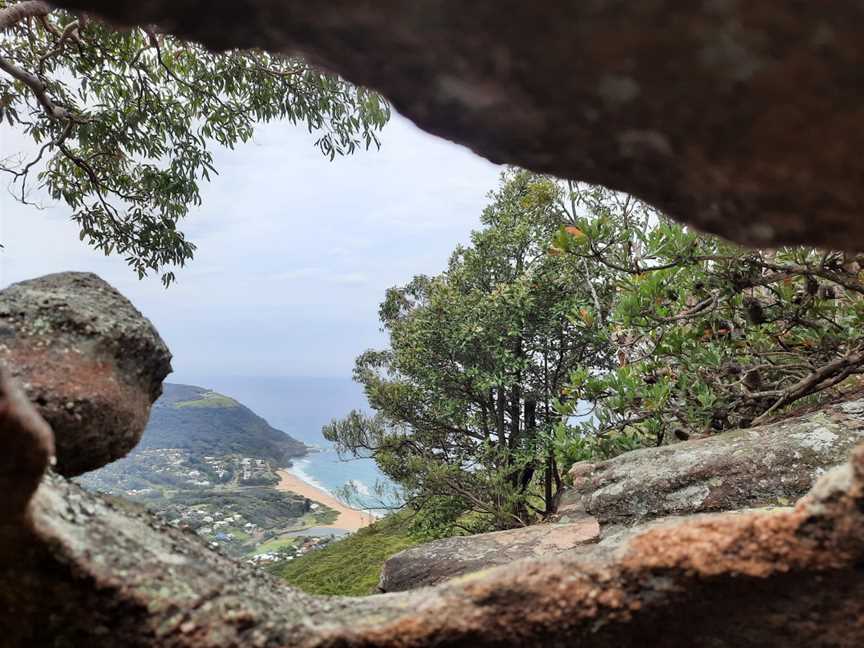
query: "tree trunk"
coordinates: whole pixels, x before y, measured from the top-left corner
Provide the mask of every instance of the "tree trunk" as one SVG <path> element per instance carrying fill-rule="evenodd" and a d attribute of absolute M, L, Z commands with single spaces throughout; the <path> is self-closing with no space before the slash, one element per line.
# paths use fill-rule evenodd
<path fill-rule="evenodd" d="M 497 400 L 496 407 L 496 430 L 498 437 L 498 443 L 501 450 L 506 449 L 507 445 L 505 422 L 506 399 L 503 388 L 498 387 L 496 396 Z"/>
<path fill-rule="evenodd" d="M 509 446 L 512 450 L 518 445 L 521 428 L 521 411 L 522 407 L 521 400 L 521 390 L 519 384 L 517 383 L 511 388 L 509 408 L 511 421 L 510 422 L 510 433 Z"/>
<path fill-rule="evenodd" d="M 552 464 L 554 481 L 556 486 L 555 497 L 557 497 L 561 490 L 563 486 L 560 472 L 558 468 L 556 459 L 555 458 L 554 449 L 550 451 L 550 453 Z"/>
<path fill-rule="evenodd" d="M 552 488 L 553 476 L 555 470 L 554 451 L 550 448 L 547 455 L 545 470 L 544 489 L 545 515 L 548 516 L 554 512 L 554 497 Z"/>
<path fill-rule="evenodd" d="M 525 426 L 525 433 L 530 439 L 536 432 L 536 419 L 537 403 L 533 400 L 526 400 L 524 408 Z M 527 489 L 535 472 L 535 463 L 533 460 L 521 469 L 520 485 L 523 493 Z"/>

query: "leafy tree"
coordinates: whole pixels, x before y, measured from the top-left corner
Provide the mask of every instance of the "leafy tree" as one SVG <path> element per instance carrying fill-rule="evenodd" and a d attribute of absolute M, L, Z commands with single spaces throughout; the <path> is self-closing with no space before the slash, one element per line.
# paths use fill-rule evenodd
<path fill-rule="evenodd" d="M 251 138 L 255 124 L 279 119 L 302 125 L 318 135 L 316 146 L 329 158 L 378 144 L 377 133 L 390 116 L 388 106 L 375 94 L 315 70 L 298 59 L 247 49 L 218 54 L 153 29 L 117 30 L 82 15 L 54 10 L 46 2 L 0 0 L 0 29 L 6 30 L 0 46 L 0 118 L 21 131 L 39 147 L 35 156 L 11 155 L 0 161 L 0 169 L 10 175 L 12 192 L 24 203 L 35 186 L 69 206 L 83 240 L 108 254 L 122 254 L 139 276 L 181 265 L 193 257 L 195 246 L 177 229 L 178 221 L 201 202 L 199 183 L 214 174 L 211 142 L 230 148 Z M 173 271 L 165 271 L 161 278 L 167 286 L 174 278 Z"/>
<path fill-rule="evenodd" d="M 864 320 L 864 256 L 798 247 L 753 251 L 693 231 L 670 220 L 638 200 L 598 187 L 570 185 L 568 194 L 576 208 L 576 228 L 556 234 L 555 249 L 601 267 L 616 287 L 604 331 L 616 351 L 617 368 L 604 373 L 578 368 L 570 376 L 571 395 L 597 404 L 593 417 L 574 430 L 559 430 L 573 459 L 607 455 L 642 444 L 657 444 L 733 428 L 757 425 L 804 399 L 816 402 L 849 377 L 864 372 L 864 344 L 860 334 Z M 572 410 L 572 400 L 558 404 L 564 417 Z M 597 326 L 597 322 L 583 321 L 585 327 Z"/>
<path fill-rule="evenodd" d="M 549 242 L 556 231 L 567 224 L 566 214 L 559 206 L 562 188 L 552 180 L 522 171 L 510 171 L 482 216 L 482 229 L 473 233 L 470 246 L 457 248 L 446 271 L 436 277 L 418 276 L 404 286 L 390 289 L 378 313 L 390 339 L 390 349 L 364 352 L 357 360 L 355 374 L 377 414 L 372 418 L 357 412 L 324 428 L 325 436 L 343 451 L 373 456 L 384 473 L 399 483 L 421 519 L 434 528 L 471 530 L 519 526 L 551 511 L 561 478 L 553 450 L 552 432 L 559 417 L 553 405 L 570 373 L 580 366 L 609 368 L 609 355 L 597 330 L 573 323 L 571 313 L 587 313 L 586 306 L 594 300 L 585 271 L 585 262 L 572 256 L 548 254 Z"/>

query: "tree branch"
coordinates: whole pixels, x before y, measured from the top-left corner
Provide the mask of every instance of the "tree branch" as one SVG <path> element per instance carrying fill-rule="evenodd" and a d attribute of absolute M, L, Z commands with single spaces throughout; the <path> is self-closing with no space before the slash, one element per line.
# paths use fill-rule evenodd
<path fill-rule="evenodd" d="M 6 29 L 27 18 L 48 15 L 52 9 L 47 3 L 40 0 L 28 0 L 0 10 L 0 30 Z"/>
<path fill-rule="evenodd" d="M 66 42 L 79 27 L 79 21 L 76 20 L 66 25 L 54 48 L 48 51 L 40 57 L 39 64 L 39 68 L 40 74 L 44 72 L 45 63 L 52 57 L 60 53 L 64 49 Z"/>
<path fill-rule="evenodd" d="M 858 370 L 859 366 L 864 364 L 864 351 L 860 348 L 825 365 L 789 388 L 771 407 L 753 421 L 753 426 L 758 425 L 765 421 L 769 415 L 779 408 L 803 397 L 826 389 L 836 384 Z"/>
<path fill-rule="evenodd" d="M 62 107 L 57 105 L 48 97 L 45 83 L 37 76 L 20 68 L 10 61 L 0 57 L 0 68 L 8 74 L 28 86 L 44 110 L 47 116 L 52 119 L 61 120 L 74 120 L 73 115 L 69 111 Z"/>

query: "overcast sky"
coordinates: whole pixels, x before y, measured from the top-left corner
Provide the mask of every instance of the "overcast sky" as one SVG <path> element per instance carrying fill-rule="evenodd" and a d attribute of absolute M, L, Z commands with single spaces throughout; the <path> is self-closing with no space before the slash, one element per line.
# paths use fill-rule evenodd
<path fill-rule="evenodd" d="M 0 285 L 54 272 L 76 270 L 95 272 L 120 290 L 155 324 L 174 354 L 174 381 L 199 381 L 209 376 L 350 376 L 354 357 L 367 348 L 383 346 L 385 339 L 379 330 L 376 310 L 386 288 L 409 280 L 415 274 L 442 271 L 451 250 L 466 240 L 502 170 L 464 148 L 426 134 L 395 114 L 382 135 L 383 148 L 328 162 L 313 146 L 313 138 L 302 129 L 276 123 L 259 129 L 253 142 L 231 151 L 216 151 L 216 165 L 221 174 L 203 188 L 203 204 L 182 223 L 182 229 L 198 247 L 194 262 L 177 272 L 177 283 L 165 290 L 156 276 L 139 281 L 120 257 L 105 257 L 79 242 L 77 227 L 69 221 L 69 209 L 57 204 L 41 211 L 18 204 L 9 195 L 3 178 L 0 212 Z M 0 145 L 5 156 L 21 146 L 22 139 L 0 127 Z"/>

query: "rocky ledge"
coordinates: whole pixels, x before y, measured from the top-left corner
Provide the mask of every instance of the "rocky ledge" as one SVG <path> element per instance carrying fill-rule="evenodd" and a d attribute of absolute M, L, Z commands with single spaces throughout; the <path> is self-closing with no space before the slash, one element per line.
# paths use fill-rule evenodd
<path fill-rule="evenodd" d="M 471 536 L 460 536 L 448 538 L 404 550 L 386 561 L 381 574 L 378 588 L 382 592 L 396 592 L 440 583 L 452 578 L 496 566 L 509 564 L 528 557 L 541 558 L 571 550 L 598 541 L 600 528 L 595 518 L 586 515 L 577 521 L 560 524 L 546 524 Z"/>
<path fill-rule="evenodd" d="M 864 441 L 864 400 L 856 400 L 825 407 L 817 412 L 752 429 L 733 431 L 703 439 L 625 453 L 611 460 L 595 464 L 583 462 L 574 465 L 569 474 L 573 483 L 559 498 L 557 523 L 503 532 L 440 540 L 402 551 L 385 562 L 379 587 L 383 591 L 399 591 L 436 584 L 451 578 L 530 557 L 587 553 L 587 543 L 603 540 L 604 547 L 652 527 L 640 526 L 649 521 L 670 518 L 667 522 L 681 522 L 681 516 L 703 513 L 762 509 L 763 513 L 790 507 L 813 487 L 819 477 L 844 461 L 854 447 Z"/>
<path fill-rule="evenodd" d="M 775 506 L 789 506 L 806 494 L 821 474 L 843 462 L 854 447 L 864 441 L 864 398 L 826 407 L 813 413 L 754 428 L 731 431 L 703 439 L 629 452 L 605 462 L 575 464 L 568 473 L 574 485 L 563 493 L 559 505 L 559 515 L 586 513 L 596 517 L 601 524 L 633 524 L 664 516 Z"/>

